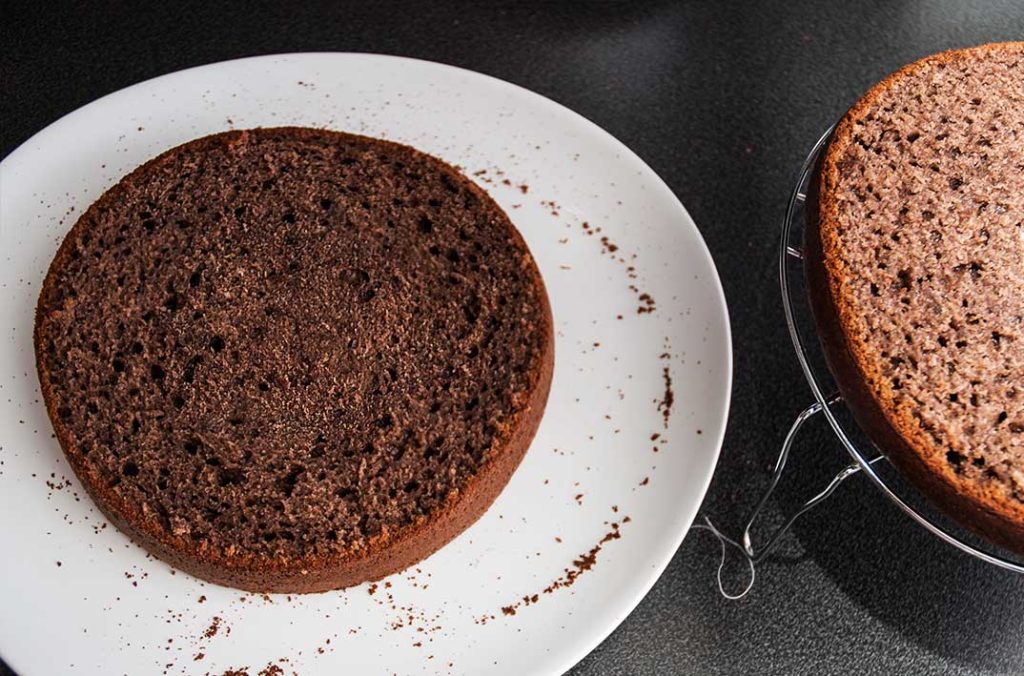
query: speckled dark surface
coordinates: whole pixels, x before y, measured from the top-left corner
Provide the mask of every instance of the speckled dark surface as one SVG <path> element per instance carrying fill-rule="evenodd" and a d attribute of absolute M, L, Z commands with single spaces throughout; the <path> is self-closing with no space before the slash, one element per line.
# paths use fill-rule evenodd
<path fill-rule="evenodd" d="M 788 344 L 775 278 L 777 228 L 799 164 L 818 135 L 872 83 L 909 60 L 946 48 L 1024 37 L 1024 4 L 1017 2 L 818 2 L 802 0 L 784 3 L 713 2 L 449 3 L 249 3 L 243 12 L 199 3 L 100 4 L 6 6 L 0 53 L 0 151 L 5 156 L 38 129 L 93 99 L 149 77 L 224 59 L 272 52 L 330 50 L 386 52 L 434 60 L 478 70 L 533 89 L 584 114 L 632 147 L 675 190 L 699 226 L 716 260 L 729 302 L 735 345 L 735 374 L 732 413 L 720 464 L 704 510 L 734 533 L 764 487 L 777 445 L 794 415 L 810 398 Z M 1024 579 L 958 555 L 913 524 L 859 479 L 843 487 L 829 505 L 800 523 L 774 559 L 762 566 L 754 591 L 739 603 L 722 600 L 712 582 L 718 547 L 707 533 L 692 532 L 655 588 L 620 628 L 573 671 L 578 674 L 751 673 L 1011 673 L 1024 671 Z M 769 507 L 769 524 L 824 482 L 844 458 L 817 424 L 794 449 L 794 474 Z"/>

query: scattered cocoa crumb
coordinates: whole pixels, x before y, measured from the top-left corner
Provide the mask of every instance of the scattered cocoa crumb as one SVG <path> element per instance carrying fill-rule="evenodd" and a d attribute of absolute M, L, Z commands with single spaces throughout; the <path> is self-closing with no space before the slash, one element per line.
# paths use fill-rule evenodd
<path fill-rule="evenodd" d="M 198 603 L 203 603 L 206 601 L 206 597 L 205 595 L 201 595 L 198 599 Z"/>
<path fill-rule="evenodd" d="M 674 403 L 674 392 L 672 386 L 672 381 L 669 366 L 663 366 L 663 377 L 665 388 L 662 400 L 658 403 L 657 408 L 662 413 L 664 429 L 668 429 L 670 420 L 672 407 Z"/>
<path fill-rule="evenodd" d="M 62 566 L 62 562 L 58 560 L 56 563 L 57 567 L 61 567 Z"/>
<path fill-rule="evenodd" d="M 583 495 L 582 493 L 574 496 L 574 500 L 578 503 L 576 504 L 582 505 L 582 501 Z"/>
<path fill-rule="evenodd" d="M 647 293 L 641 293 L 638 297 L 642 304 L 637 308 L 637 314 L 653 313 L 655 310 L 655 300 Z"/>
<path fill-rule="evenodd" d="M 204 659 L 205 655 L 203 652 L 199 652 L 194 656 L 193 661 L 200 661 Z"/>
<path fill-rule="evenodd" d="M 556 217 L 560 217 L 560 208 L 557 203 L 552 200 L 543 200 L 539 203 L 543 206 L 549 210 L 552 216 Z"/>
<path fill-rule="evenodd" d="M 645 486 L 648 485 L 649 481 L 649 477 L 645 477 L 640 483 L 639 485 L 641 486 Z"/>
<path fill-rule="evenodd" d="M 607 543 L 621 538 L 620 527 L 619 523 L 610 523 L 611 530 L 607 533 L 586 553 L 580 555 L 572 561 L 571 567 L 565 569 L 562 575 L 542 590 L 542 594 L 550 594 L 559 589 L 570 587 L 585 572 L 592 569 L 596 563 L 598 555 Z M 541 594 L 525 595 L 513 604 L 502 607 L 502 613 L 507 616 L 514 616 L 519 608 L 537 603 Z M 630 522 L 631 518 L 627 516 L 622 520 L 623 524 Z M 559 538 L 555 539 L 560 542 Z"/>
<path fill-rule="evenodd" d="M 650 438 L 651 441 L 655 441 L 660 437 L 660 433 L 655 432 L 654 434 L 653 432 Z"/>
<path fill-rule="evenodd" d="M 210 625 L 204 632 L 203 635 L 206 638 L 211 638 L 215 636 L 218 632 L 220 627 L 221 622 L 221 618 L 218 616 L 214 616 Z"/>
<path fill-rule="evenodd" d="M 279 666 L 272 664 L 268 664 L 264 669 L 259 672 L 258 676 L 281 676 L 285 673 Z"/>
<path fill-rule="evenodd" d="M 615 244 L 606 236 L 602 236 L 600 239 L 602 246 L 602 253 L 615 253 L 620 248 Z"/>
<path fill-rule="evenodd" d="M 503 185 L 510 186 L 512 185 L 512 182 L 507 178 L 505 178 L 501 181 Z"/>
<path fill-rule="evenodd" d="M 368 588 L 368 594 L 371 595 L 375 594 L 378 588 L 378 586 L 376 583 L 372 583 Z"/>
<path fill-rule="evenodd" d="M 526 184 L 522 184 L 518 186 L 520 191 L 524 194 L 528 193 L 530 187 Z"/>

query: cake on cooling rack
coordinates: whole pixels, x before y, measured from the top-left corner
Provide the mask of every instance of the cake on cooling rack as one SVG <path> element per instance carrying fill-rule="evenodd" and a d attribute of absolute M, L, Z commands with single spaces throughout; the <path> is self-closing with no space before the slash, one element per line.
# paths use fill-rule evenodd
<path fill-rule="evenodd" d="M 954 519 L 999 544 L 1024 554 L 1024 42 L 989 45 L 934 55 L 907 66 L 872 88 L 841 120 L 822 158 L 810 202 L 806 247 L 808 285 L 822 343 L 841 392 L 862 427 L 905 476 Z"/>
<path fill-rule="evenodd" d="M 298 127 L 222 133 L 186 143 L 141 166 L 104 194 L 75 224 L 53 260 L 38 302 L 35 341 L 42 392 L 58 439 L 77 476 L 106 515 L 148 550 L 187 572 L 220 583 L 256 591 L 307 592 L 342 587 L 389 574 L 429 555 L 477 519 L 498 495 L 525 453 L 542 416 L 553 370 L 552 320 L 542 278 L 522 238 L 499 206 L 455 169 L 408 146 L 346 134 Z"/>

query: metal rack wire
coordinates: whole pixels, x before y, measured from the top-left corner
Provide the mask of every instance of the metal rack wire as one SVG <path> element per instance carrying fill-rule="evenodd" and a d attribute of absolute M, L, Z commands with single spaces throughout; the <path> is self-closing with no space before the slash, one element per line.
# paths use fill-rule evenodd
<path fill-rule="evenodd" d="M 1019 573 L 1024 573 L 1024 559 L 979 538 L 942 515 L 895 471 L 856 425 L 838 394 L 833 377 L 824 364 L 804 290 L 802 239 L 803 235 L 805 202 L 814 167 L 833 130 L 829 128 L 814 146 L 801 168 L 798 180 L 789 200 L 782 228 L 779 256 L 779 282 L 787 325 L 796 355 L 815 400 L 797 416 L 782 444 L 768 488 L 758 502 L 738 541 L 725 535 L 706 518 L 694 527 L 711 531 L 722 543 L 722 559 L 717 573 L 720 592 L 729 599 L 743 598 L 753 586 L 757 564 L 774 550 L 781 538 L 799 517 L 825 501 L 848 478 L 862 473 L 906 514 L 932 534 L 961 551 L 992 565 Z M 754 546 L 751 531 L 783 475 L 792 446 L 801 428 L 819 414 L 823 415 L 853 462 L 842 469 L 823 490 L 807 501 L 759 547 Z M 736 550 L 746 559 L 751 573 L 748 585 L 737 594 L 727 593 L 722 584 L 722 572 L 728 546 Z"/>

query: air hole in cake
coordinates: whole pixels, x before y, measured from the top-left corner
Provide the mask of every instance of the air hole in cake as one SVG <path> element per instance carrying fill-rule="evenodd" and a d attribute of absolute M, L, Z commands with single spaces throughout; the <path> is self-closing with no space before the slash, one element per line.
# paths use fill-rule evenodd
<path fill-rule="evenodd" d="M 952 450 L 948 450 L 946 454 L 947 463 L 954 468 L 956 472 L 962 471 L 962 466 L 967 458 L 962 454 Z"/>
<path fill-rule="evenodd" d="M 161 381 L 165 378 L 166 374 L 165 370 L 158 364 L 152 364 L 150 368 L 150 374 L 153 381 Z"/>
<path fill-rule="evenodd" d="M 345 283 L 354 288 L 362 287 L 370 281 L 368 273 L 361 269 L 355 268 L 346 268 L 343 272 L 343 279 Z"/>
<path fill-rule="evenodd" d="M 279 480 L 279 490 L 287 497 L 291 497 L 298 483 L 300 477 L 305 471 L 305 467 L 300 465 L 294 465 L 288 473 Z"/>
<path fill-rule="evenodd" d="M 210 346 L 213 351 L 217 353 L 221 352 L 225 347 L 225 342 L 223 338 L 218 335 L 214 335 L 210 342 Z"/>
<path fill-rule="evenodd" d="M 474 293 L 463 306 L 463 313 L 466 319 L 470 324 L 474 324 L 479 317 L 482 310 L 482 305 L 480 299 Z"/>
<path fill-rule="evenodd" d="M 139 475 L 139 468 L 137 464 L 130 461 L 125 463 L 122 467 L 122 475 L 129 477 L 134 477 Z"/>
<path fill-rule="evenodd" d="M 219 486 L 224 487 L 234 485 L 242 485 L 245 481 L 245 473 L 239 468 L 226 468 L 219 471 L 218 476 L 218 482 Z"/>

